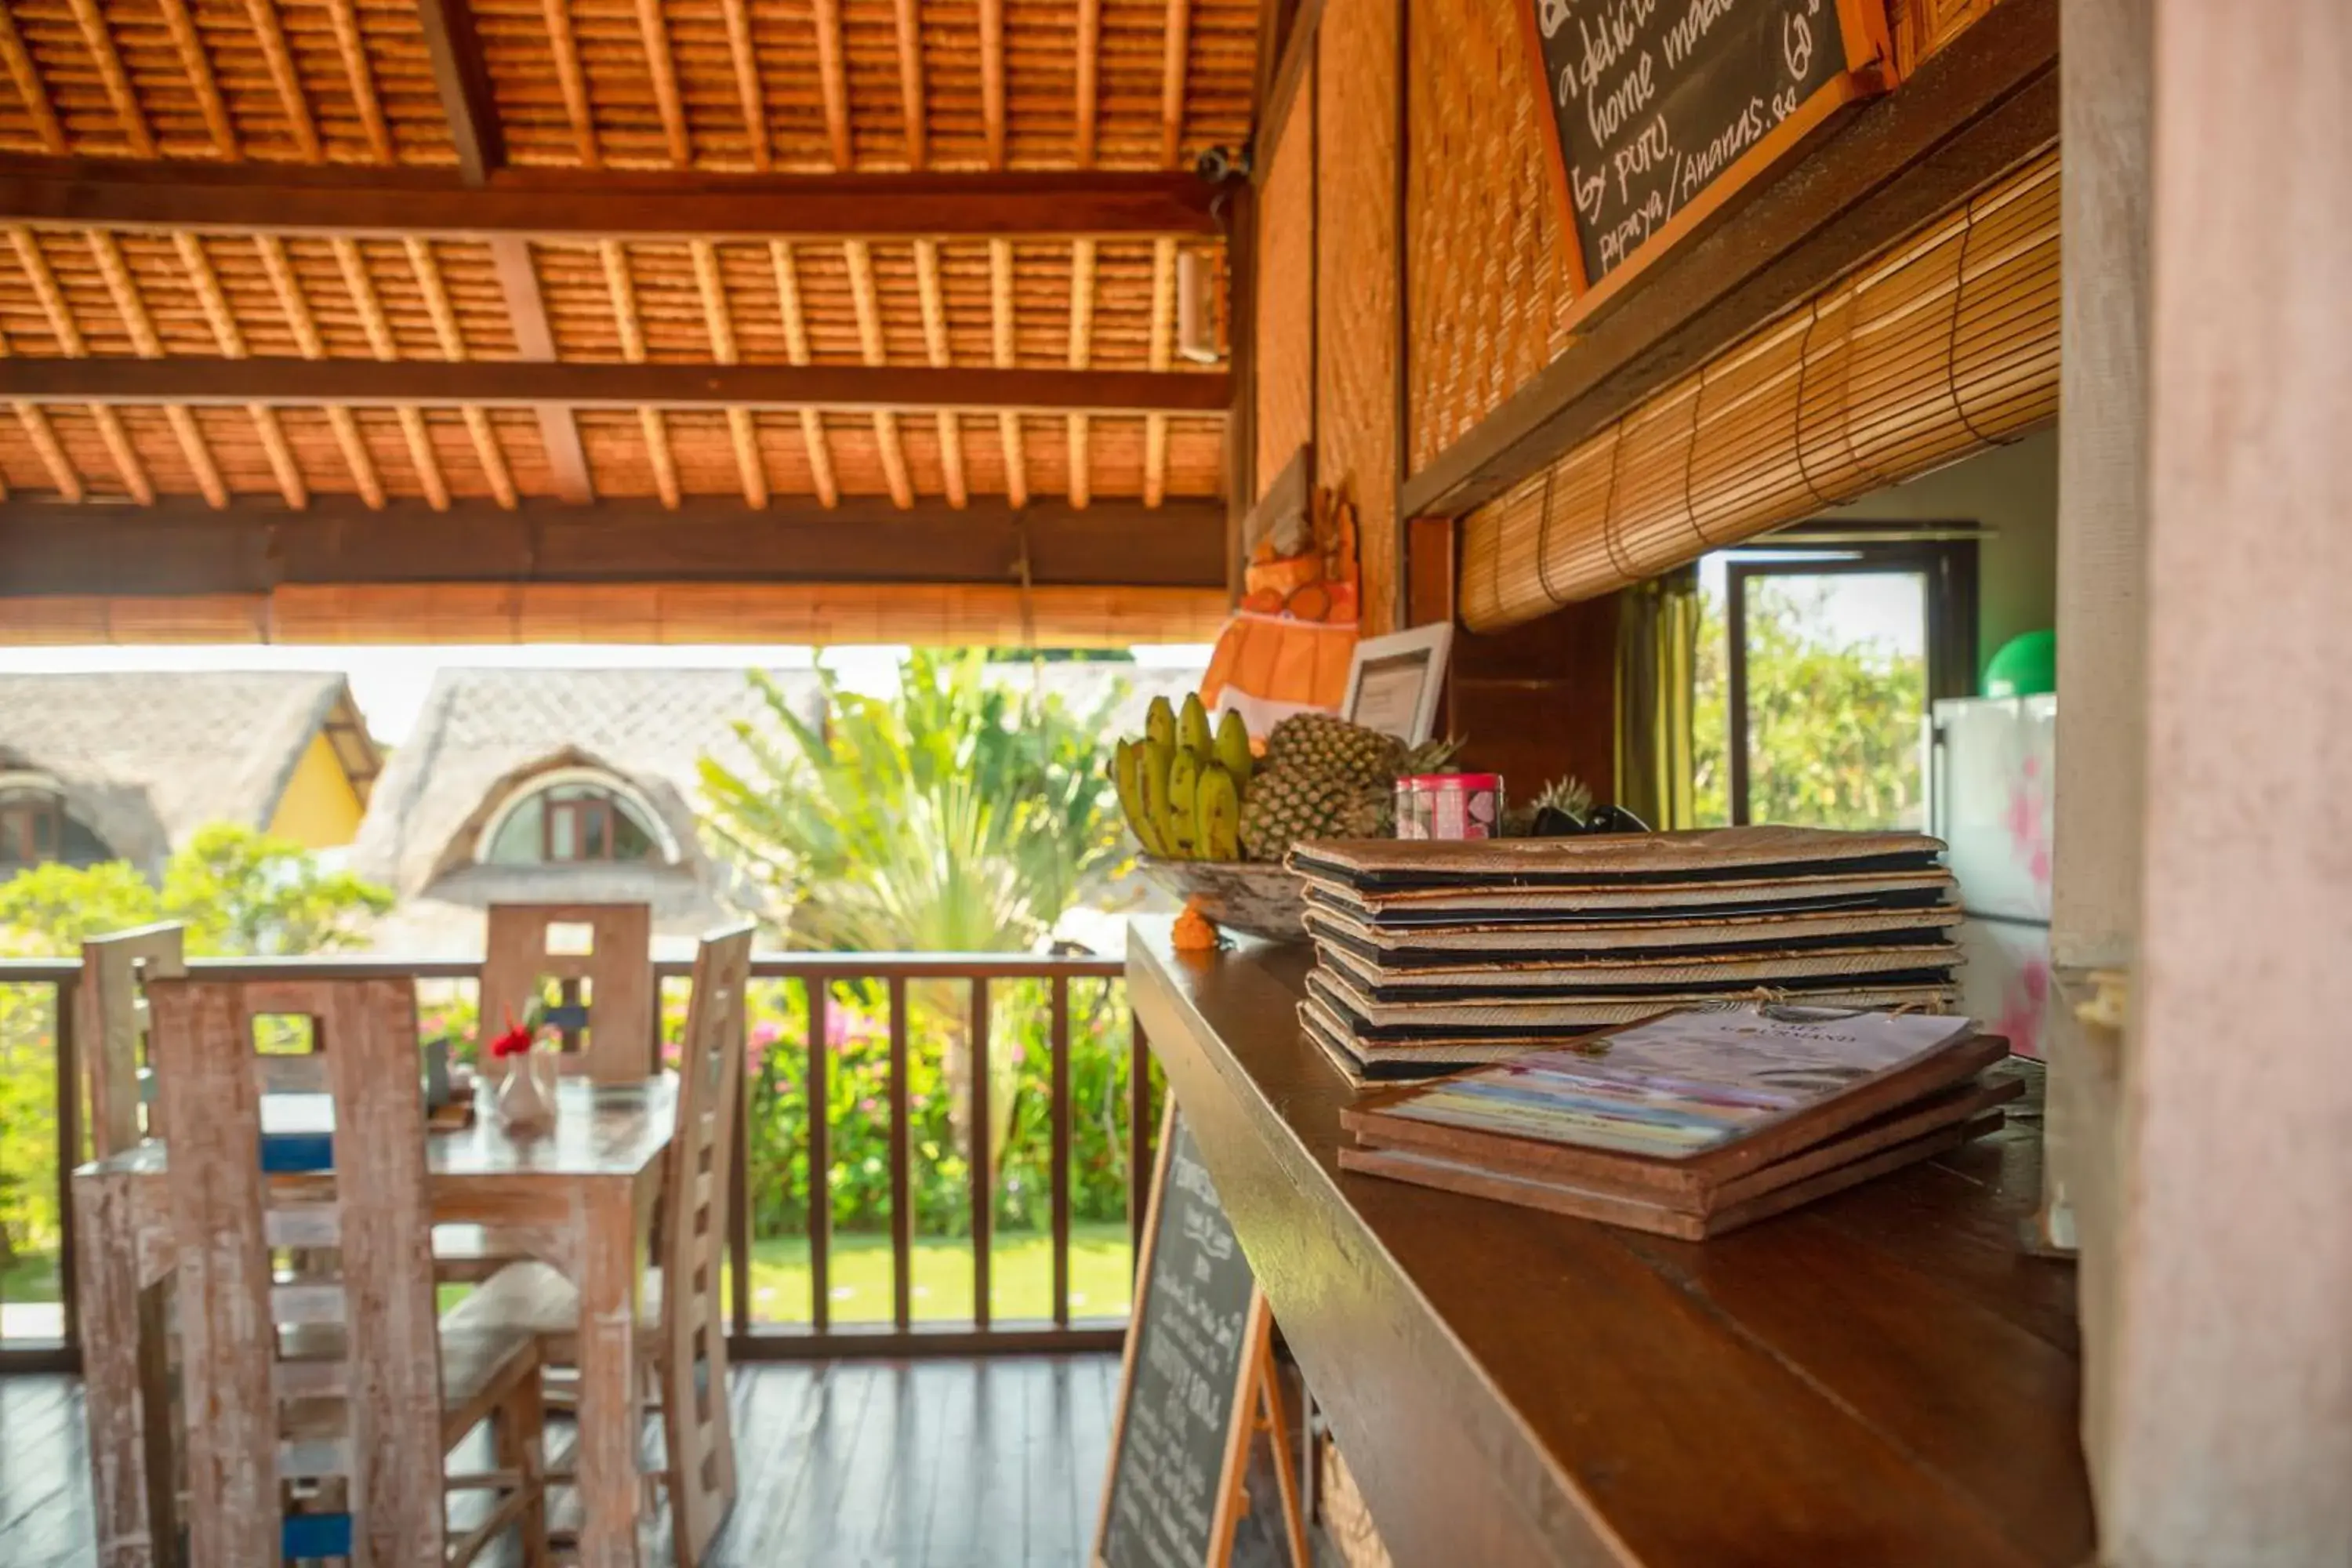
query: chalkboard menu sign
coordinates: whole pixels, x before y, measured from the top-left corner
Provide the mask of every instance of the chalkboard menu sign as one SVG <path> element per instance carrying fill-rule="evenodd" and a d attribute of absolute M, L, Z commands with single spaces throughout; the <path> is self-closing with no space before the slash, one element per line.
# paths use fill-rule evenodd
<path fill-rule="evenodd" d="M 1884 0 L 1523 0 L 1533 47 L 1548 90 L 1556 181 L 1573 219 L 1580 264 L 1580 314 L 1602 300 L 1852 100 L 1883 88 L 1887 49 Z"/>
<path fill-rule="evenodd" d="M 1262 1298 L 1183 1119 L 1172 1110 L 1162 1127 L 1161 1154 L 1144 1243 L 1141 1290 L 1129 1332 L 1118 1413 L 1095 1562 L 1108 1568 L 1196 1568 L 1226 1561 L 1240 1499 L 1241 1468 L 1252 1432 L 1255 1382 L 1267 1327 Z"/>

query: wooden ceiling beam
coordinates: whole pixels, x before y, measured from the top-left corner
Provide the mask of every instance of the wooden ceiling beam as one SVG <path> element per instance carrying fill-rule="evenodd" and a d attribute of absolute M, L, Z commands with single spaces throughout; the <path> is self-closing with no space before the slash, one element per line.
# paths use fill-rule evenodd
<path fill-rule="evenodd" d="M 1176 500 L 1149 510 L 1134 500 L 1099 500 L 1084 511 L 1046 501 L 1023 508 L 977 500 L 961 510 L 930 500 L 903 510 L 886 498 L 846 498 L 831 510 L 807 500 L 750 512 L 736 497 L 691 499 L 675 511 L 650 500 L 580 508 L 532 501 L 511 512 L 484 501 L 456 501 L 445 511 L 405 501 L 373 511 L 347 498 L 319 495 L 303 513 L 247 497 L 218 512 L 192 499 L 170 498 L 152 507 L 105 507 L 14 500 L 0 504 L 0 596 L 81 595 L 137 596 L 265 593 L 285 584 L 897 582 L 1019 584 L 1024 558 L 1034 585 L 1223 587 L 1225 510 L 1220 500 Z"/>
<path fill-rule="evenodd" d="M 864 174 L 744 174 L 583 173 L 515 169 L 493 170 L 478 187 L 445 174 L 403 169 L 53 158 L 28 154 L 0 156 L 0 221 L 63 225 L 387 236 L 692 238 L 1151 236 L 1214 238 L 1222 232 L 1210 206 L 1215 189 L 1189 172 L 1015 171 Z"/>
<path fill-rule="evenodd" d="M 189 405 L 496 406 L 553 404 L 575 407 L 812 407 L 835 411 L 930 411 L 941 408 L 1223 416 L 1231 389 L 1225 374 L 1022 368 L 835 365 L 548 363 L 263 358 L 238 360 L 175 356 L 164 358 L 16 358 L 9 365 L 7 395 L 37 403 L 82 403 L 96 406 Z"/>
<path fill-rule="evenodd" d="M 507 163 L 503 132 L 468 0 L 421 0 L 420 11 L 435 81 L 458 160 L 461 179 L 466 185 L 479 185 Z"/>

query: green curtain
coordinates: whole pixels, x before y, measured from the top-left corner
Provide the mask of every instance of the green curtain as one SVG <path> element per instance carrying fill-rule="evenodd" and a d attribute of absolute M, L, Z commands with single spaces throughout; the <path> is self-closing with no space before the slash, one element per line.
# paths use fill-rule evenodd
<path fill-rule="evenodd" d="M 1694 684 L 1700 605 L 1695 564 L 1625 589 L 1620 594 L 1616 680 L 1617 742 L 1616 747 L 1617 802 L 1658 830 L 1694 826 Z"/>

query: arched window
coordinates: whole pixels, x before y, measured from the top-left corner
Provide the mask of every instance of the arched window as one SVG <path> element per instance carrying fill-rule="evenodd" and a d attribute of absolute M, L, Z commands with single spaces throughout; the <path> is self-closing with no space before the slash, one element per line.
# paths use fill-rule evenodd
<path fill-rule="evenodd" d="M 0 774 L 0 876 L 60 859 L 77 865 L 94 864 L 111 858 L 104 843 L 65 811 L 61 793 L 43 775 L 20 773 L 13 775 Z"/>
<path fill-rule="evenodd" d="M 675 858 L 675 849 L 647 802 L 617 782 L 583 772 L 568 772 L 563 775 L 534 782 L 492 819 L 480 842 L 477 858 L 493 864 L 516 865 L 625 861 L 666 861 Z"/>

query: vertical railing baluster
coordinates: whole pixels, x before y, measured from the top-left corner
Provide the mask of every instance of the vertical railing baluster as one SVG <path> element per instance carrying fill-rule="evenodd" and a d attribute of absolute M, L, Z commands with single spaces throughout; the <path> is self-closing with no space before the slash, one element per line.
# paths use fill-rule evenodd
<path fill-rule="evenodd" d="M 1139 1266 L 1142 1250 L 1142 1234 L 1148 1209 L 1152 1171 L 1152 1129 L 1150 1110 L 1150 1056 L 1145 1028 L 1130 1011 L 1130 1079 L 1129 1142 L 1129 1203 L 1133 1261 Z"/>
<path fill-rule="evenodd" d="M 971 1077 L 971 1147 L 973 1154 L 970 1171 L 971 1244 L 973 1248 L 974 1323 L 977 1331 L 990 1328 L 992 1309 L 992 1233 L 994 1159 L 991 1132 L 990 1035 L 991 1024 L 989 982 L 983 974 L 971 979 L 970 1044 Z"/>
<path fill-rule="evenodd" d="M 807 1084 L 804 1095 L 808 1116 L 809 1256 L 811 1270 L 811 1331 L 819 1336 L 828 1332 L 830 1293 L 829 1258 L 831 1223 L 829 1179 L 829 1107 L 827 1022 L 829 981 L 813 974 L 807 983 Z"/>
<path fill-rule="evenodd" d="M 739 1070 L 741 1087 L 738 1096 L 737 1119 L 730 1179 L 732 1186 L 727 1248 L 730 1264 L 730 1334 L 739 1342 L 750 1332 L 751 1276 L 751 1198 L 748 1168 L 751 1094 L 748 1032 L 740 1046 L 746 1057 Z M 747 996 L 743 1012 L 747 1020 L 751 1010 Z"/>
<path fill-rule="evenodd" d="M 71 1172 L 82 1160 L 78 1016 L 80 980 L 58 982 L 53 987 L 54 1057 L 57 1092 L 58 1258 L 62 1342 L 69 1351 L 79 1348 L 78 1292 L 75 1267 L 76 1229 L 70 1191 Z"/>
<path fill-rule="evenodd" d="M 894 974 L 889 981 L 888 1092 L 890 1122 L 889 1143 L 894 1321 L 899 1332 L 908 1332 L 911 1322 L 911 1284 L 913 1223 L 910 1170 L 911 1151 L 907 984 L 904 974 Z"/>
<path fill-rule="evenodd" d="M 1069 975 L 1064 971 L 1051 975 L 1050 1092 L 1051 1152 L 1050 1185 L 1052 1215 L 1053 1321 L 1060 1328 L 1070 1322 L 1070 1165 L 1071 1149 Z"/>

